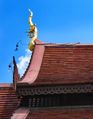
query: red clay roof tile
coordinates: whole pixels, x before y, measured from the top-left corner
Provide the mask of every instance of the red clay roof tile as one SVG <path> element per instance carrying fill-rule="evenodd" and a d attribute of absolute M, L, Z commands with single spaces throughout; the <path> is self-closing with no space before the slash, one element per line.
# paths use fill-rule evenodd
<path fill-rule="evenodd" d="M 91 108 L 83 108 L 85 107 L 79 108 L 80 107 L 75 108 L 69 107 L 71 108 L 51 108 L 43 109 L 45 108 L 39 109 L 31 109 L 30 113 L 29 114 L 26 119 L 93 119 L 93 108 L 89 107 Z"/>
<path fill-rule="evenodd" d="M 34 85 L 41 84 L 57 84 L 78 83 L 89 83 L 93 82 L 93 45 L 87 44 L 44 44 L 40 43 L 42 44 L 36 44 L 34 50 L 32 58 L 28 68 L 25 74 L 25 75 L 19 83 L 30 84 Z"/>
<path fill-rule="evenodd" d="M 10 85 L 12 84 L 0 84 L 0 119 L 11 119 L 9 118 L 13 115 L 12 114 L 19 104 L 19 101 L 16 94 L 15 89 L 14 91 L 13 86 Z"/>

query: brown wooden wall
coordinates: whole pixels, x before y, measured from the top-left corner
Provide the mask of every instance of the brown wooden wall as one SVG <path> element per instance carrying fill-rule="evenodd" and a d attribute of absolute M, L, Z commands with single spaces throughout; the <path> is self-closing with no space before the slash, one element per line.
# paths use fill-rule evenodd
<path fill-rule="evenodd" d="M 26 119 L 93 119 L 93 108 L 91 109 L 89 109 L 87 108 L 88 109 L 84 108 L 86 109 L 82 108 L 68 109 L 64 109 L 58 108 L 60 109 L 54 108 L 56 109 L 51 108 L 53 109 L 37 109 L 31 110 L 31 111 Z"/>
<path fill-rule="evenodd" d="M 0 119 L 10 119 L 11 116 L 14 111 L 17 107 L 18 105 L 18 100 L 14 90 L 10 85 L 1 85 L 0 83 Z"/>

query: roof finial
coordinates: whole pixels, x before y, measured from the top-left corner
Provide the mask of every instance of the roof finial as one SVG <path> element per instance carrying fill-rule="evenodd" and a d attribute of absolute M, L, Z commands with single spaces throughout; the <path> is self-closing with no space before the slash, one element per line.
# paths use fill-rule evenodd
<path fill-rule="evenodd" d="M 33 16 L 33 12 L 29 9 L 30 15 L 31 16 Z"/>
<path fill-rule="evenodd" d="M 35 41 L 37 38 L 37 28 L 35 24 L 33 24 L 32 19 L 33 13 L 29 8 L 30 15 L 28 21 L 28 22 L 30 26 L 30 30 L 29 28 L 28 34 L 31 39 L 29 45 L 29 49 L 32 51 L 34 47 L 35 43 Z"/>

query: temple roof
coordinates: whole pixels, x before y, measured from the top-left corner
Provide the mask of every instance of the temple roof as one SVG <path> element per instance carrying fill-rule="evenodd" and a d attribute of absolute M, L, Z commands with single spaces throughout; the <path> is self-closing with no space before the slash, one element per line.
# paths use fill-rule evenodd
<path fill-rule="evenodd" d="M 12 84 L 0 84 L 0 119 L 11 119 L 9 118 L 13 115 L 12 114 L 19 104 L 19 99 L 18 99 L 15 91 Z"/>
<path fill-rule="evenodd" d="M 73 119 L 71 118 L 76 119 L 74 118 L 83 119 L 83 118 L 86 119 L 84 118 L 88 119 L 92 119 L 93 117 L 93 107 L 91 106 L 79 107 L 81 106 L 77 107 L 77 106 L 75 107 L 71 106 L 73 107 L 69 106 L 71 107 L 63 107 L 59 108 L 61 107 L 57 108 L 58 107 L 50 108 L 41 108 L 37 109 L 39 108 L 34 109 L 32 108 L 33 109 L 25 108 L 19 108 L 14 112 L 12 117 L 10 118 L 13 119 L 18 119 L 16 118 L 24 119 L 22 118 L 27 119 L 34 119 L 32 118 L 38 119 L 36 118 L 40 119 L 44 119 L 46 116 L 46 119 Z M 81 114 L 82 112 L 82 116 Z"/>
<path fill-rule="evenodd" d="M 63 108 L 51 108 L 43 109 L 45 108 L 41 109 L 32 109 L 26 119 L 32 119 L 30 118 L 34 119 L 32 118 L 38 119 L 36 118 L 41 119 L 92 119 L 93 117 L 93 108 L 89 107 L 91 108 L 83 108 L 85 107 L 79 108 L 81 107 L 77 108 L 73 108 L 72 107 L 68 108 L 67 109 L 65 108 L 61 109 Z"/>
<path fill-rule="evenodd" d="M 20 81 L 17 82 L 18 85 L 25 84 L 37 85 L 47 84 L 62 84 L 85 83 L 92 83 L 93 81 L 93 45 L 91 44 L 55 44 L 47 43 L 49 44 L 38 42 L 36 44 L 30 60 L 29 65 L 26 71 Z"/>

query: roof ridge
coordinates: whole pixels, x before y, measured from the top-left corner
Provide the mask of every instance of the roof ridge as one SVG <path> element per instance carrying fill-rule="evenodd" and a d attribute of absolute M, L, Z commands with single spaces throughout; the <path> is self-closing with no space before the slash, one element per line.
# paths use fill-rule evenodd
<path fill-rule="evenodd" d="M 34 50 L 33 50 L 29 63 L 23 74 L 20 79 L 20 81 L 22 81 L 26 74 L 30 66 L 32 58 L 33 58 Z M 35 45 L 42 45 L 44 43 L 40 40 L 36 39 L 35 41 Z M 34 49 L 35 49 L 35 48 L 34 47 Z"/>
<path fill-rule="evenodd" d="M 33 83 L 35 80 L 39 72 L 41 65 L 44 52 L 44 46 L 35 45 L 35 47 L 32 55 L 28 66 L 23 76 L 22 76 L 20 81 L 17 82 L 20 83 L 25 83 L 23 82 L 28 83 Z"/>

